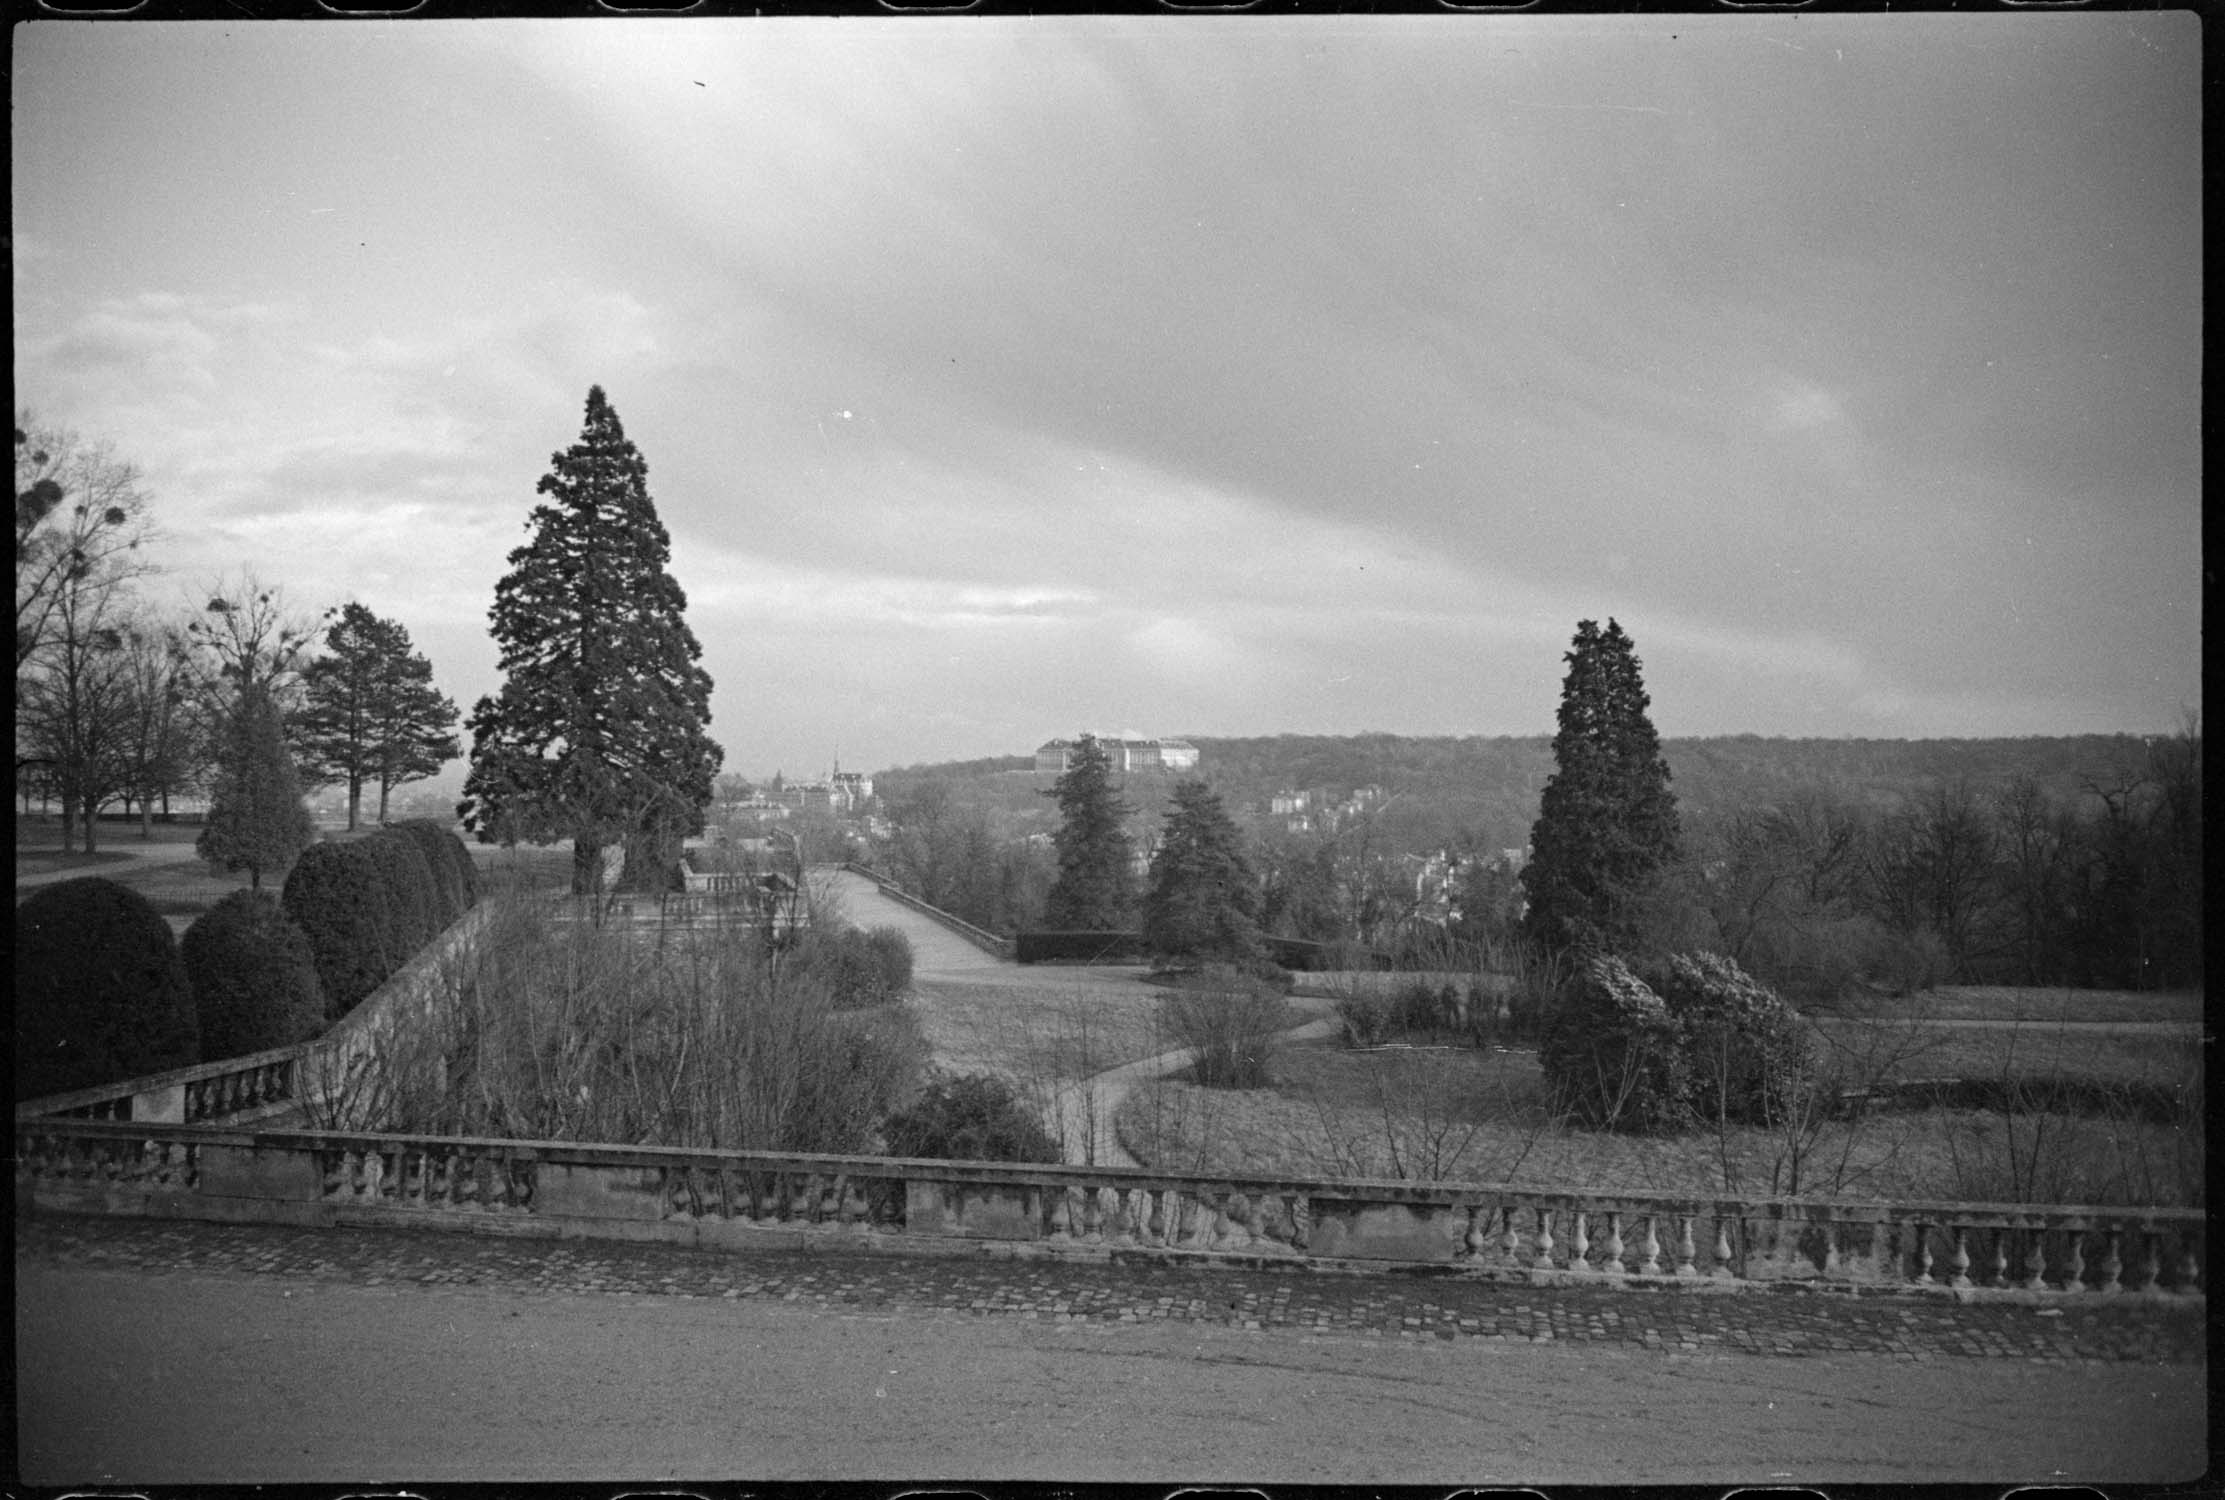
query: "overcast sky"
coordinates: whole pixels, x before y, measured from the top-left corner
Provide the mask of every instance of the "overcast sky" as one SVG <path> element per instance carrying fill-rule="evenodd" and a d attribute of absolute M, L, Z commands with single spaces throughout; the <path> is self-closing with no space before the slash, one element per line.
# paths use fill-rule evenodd
<path fill-rule="evenodd" d="M 734 770 L 798 774 L 1024 751 L 1056 733 L 1549 733 L 1575 622 L 1617 616 L 1638 644 L 1661 732 L 1910 737 L 2164 730 L 2199 703 L 2201 239 L 2198 22 L 2187 14 L 1521 18 L 31 25 L 13 33 L 16 398 L 46 421 L 112 439 L 146 471 L 172 599 L 243 563 L 307 608 L 354 599 L 405 624 L 463 708 L 498 684 L 485 615 L 553 453 L 578 437 L 587 387 L 601 383 L 644 456 L 716 691 L 713 730 Z"/>

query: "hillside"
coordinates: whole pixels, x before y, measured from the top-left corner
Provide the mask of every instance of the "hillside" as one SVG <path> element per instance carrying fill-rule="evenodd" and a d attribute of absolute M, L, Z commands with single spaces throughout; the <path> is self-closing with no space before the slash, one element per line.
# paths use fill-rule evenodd
<path fill-rule="evenodd" d="M 1261 812 L 1277 792 L 1315 790 L 1339 800 L 1360 786 L 1380 786 L 1388 796 L 1373 821 L 1385 845 L 1406 849 L 1469 840 L 1488 848 L 1525 844 L 1543 785 L 1553 769 L 1550 737 L 1428 737 L 1369 734 L 1352 736 L 1184 737 L 1200 749 L 1200 772 L 1238 812 Z M 2131 735 L 1921 740 L 1790 739 L 1740 735 L 1665 740 L 1664 749 L 1680 804 L 1691 817 L 1769 803 L 1803 788 L 1825 788 L 1882 809 L 1931 784 L 1963 779 L 1992 786 L 2027 773 L 2056 795 L 2071 797 L 2088 781 L 2109 785 L 2129 777 L 2143 754 L 2143 740 Z M 937 765 L 912 766 L 875 774 L 885 793 L 933 779 L 966 786 L 981 798 L 1018 809 L 1030 806 L 1039 787 L 1028 756 L 1008 756 Z"/>

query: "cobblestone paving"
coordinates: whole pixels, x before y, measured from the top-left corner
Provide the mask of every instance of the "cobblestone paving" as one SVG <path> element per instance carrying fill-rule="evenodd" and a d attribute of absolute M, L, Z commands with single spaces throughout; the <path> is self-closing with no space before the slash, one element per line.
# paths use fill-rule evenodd
<path fill-rule="evenodd" d="M 2202 1363 L 2207 1323 L 2197 1309 L 2120 1296 L 2055 1308 L 1781 1291 L 1733 1295 L 1543 1287 L 1385 1273 L 1377 1276 L 1159 1265 L 927 1258 L 821 1252 L 711 1252 L 663 1245 L 476 1238 L 453 1233 L 190 1224 L 81 1217 L 44 1217 L 17 1221 L 17 1261 L 138 1270 L 307 1277 L 361 1286 L 445 1287 L 695 1299 L 746 1298 L 819 1307 L 837 1314 L 901 1310 L 1112 1325 L 1159 1321 L 1325 1336 L 1616 1345 L 1668 1353 L 1800 1357 L 1863 1354 L 1916 1361 L 1960 1357 L 2062 1362 Z"/>

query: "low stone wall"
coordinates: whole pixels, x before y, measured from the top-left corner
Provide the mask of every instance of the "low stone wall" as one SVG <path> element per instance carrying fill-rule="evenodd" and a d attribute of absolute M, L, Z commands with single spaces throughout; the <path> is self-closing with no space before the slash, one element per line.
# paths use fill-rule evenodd
<path fill-rule="evenodd" d="M 2032 1301 L 2129 1293 L 2203 1306 L 2206 1216 L 2200 1211 L 1950 1203 L 1846 1203 L 1542 1191 L 1499 1185 L 1207 1177 L 1108 1167 L 1024 1165 L 95 1121 L 48 1117 L 16 1120 L 16 1212 L 48 1211 L 312 1225 L 385 1224 L 503 1234 L 653 1240 L 702 1246 L 831 1245 L 906 1253 L 1206 1260 L 1345 1270 L 1396 1267 L 1533 1282 L 1729 1291 L 1778 1286 Z"/>
<path fill-rule="evenodd" d="M 907 892 L 884 875 L 852 862 L 846 862 L 839 867 L 873 882 L 883 896 L 927 916 L 996 957 L 1009 960 L 1014 957 L 1014 941 L 989 932 L 928 904 Z"/>
<path fill-rule="evenodd" d="M 361 1068 L 404 1017 L 421 1016 L 444 993 L 447 968 L 479 937 L 494 906 L 485 902 L 466 913 L 407 962 L 323 1036 L 303 1043 L 17 1104 L 16 1119 L 51 1117 L 172 1124 L 215 1122 L 243 1124 L 298 1115 L 315 1095 Z"/>

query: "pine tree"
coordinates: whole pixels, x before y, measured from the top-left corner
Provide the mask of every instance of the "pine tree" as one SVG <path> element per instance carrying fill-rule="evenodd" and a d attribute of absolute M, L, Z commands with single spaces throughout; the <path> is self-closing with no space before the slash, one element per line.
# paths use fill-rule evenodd
<path fill-rule="evenodd" d="M 384 823 L 392 787 L 434 775 L 461 752 L 454 731 L 458 716 L 456 705 L 432 686 L 430 662 L 413 651 L 407 629 L 353 601 L 342 609 L 325 637 L 329 654 L 312 662 L 305 672 L 305 704 L 295 728 L 305 760 L 323 779 L 347 785 L 349 830 L 358 827 L 362 792 L 366 782 L 379 788 L 378 820 Z"/>
<path fill-rule="evenodd" d="M 485 842 L 573 840 L 575 894 L 595 892 L 603 848 L 624 845 L 627 882 L 648 889 L 676 886 L 680 841 L 701 828 L 723 752 L 707 735 L 711 678 L 698 664 L 702 649 L 684 621 L 685 595 L 668 571 L 670 541 L 648 494 L 646 465 L 598 385 L 588 392 L 583 434 L 540 481 L 530 541 L 510 554 L 511 571 L 499 582 L 490 620 L 506 679 L 498 697 L 481 698 L 467 723 L 475 738 L 461 811 L 466 826 Z"/>
<path fill-rule="evenodd" d="M 233 707 L 218 758 L 218 773 L 205 826 L 195 845 L 198 855 L 228 872 L 249 871 L 252 890 L 259 890 L 262 872 L 284 868 L 317 839 L 313 822 L 303 802 L 300 781 L 285 743 L 278 712 L 264 691 L 245 691 Z"/>
<path fill-rule="evenodd" d="M 1110 756 L 1092 735 L 1083 733 L 1067 768 L 1047 794 L 1057 799 L 1063 823 L 1053 838 L 1059 870 L 1046 899 L 1044 923 L 1051 930 L 1104 931 L 1122 929 L 1133 912 L 1132 845 L 1124 823 L 1134 809 L 1119 796 L 1113 785 Z"/>
<path fill-rule="evenodd" d="M 1198 779 L 1185 779 L 1174 788 L 1143 904 L 1142 930 L 1146 945 L 1160 959 L 1217 959 L 1241 963 L 1255 959 L 1259 951 L 1259 885 L 1244 854 L 1240 835 L 1219 797 Z"/>
<path fill-rule="evenodd" d="M 1658 871 L 1676 857 L 1679 833 L 1676 806 L 1632 643 L 1612 617 L 1603 633 L 1592 620 L 1581 621 L 1570 652 L 1554 746 L 1557 769 L 1546 784 L 1531 837 L 1532 853 L 1520 875 L 1528 903 L 1523 928 L 1528 936 L 1554 950 L 1593 945 L 1612 951 L 1632 940 L 1636 907 Z"/>

